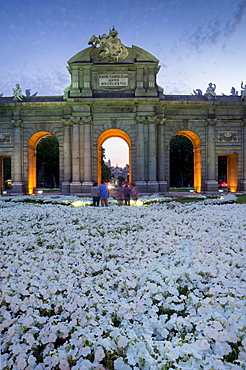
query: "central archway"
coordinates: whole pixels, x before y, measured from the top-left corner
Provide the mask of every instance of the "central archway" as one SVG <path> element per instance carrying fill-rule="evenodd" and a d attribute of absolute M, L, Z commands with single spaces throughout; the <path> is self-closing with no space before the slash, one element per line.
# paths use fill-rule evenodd
<path fill-rule="evenodd" d="M 201 141 L 197 134 L 196 135 L 193 131 L 183 130 L 178 132 L 174 135 L 182 135 L 190 139 L 193 145 L 194 157 L 194 191 L 198 193 L 202 192 L 201 191 L 202 181 L 202 168 L 201 147 Z"/>
<path fill-rule="evenodd" d="M 42 139 L 49 136 L 54 136 L 52 133 L 44 131 L 40 131 L 42 132 L 37 132 L 36 134 L 32 135 L 28 142 L 28 194 L 31 195 L 36 193 L 36 149 L 39 142 Z"/>
<path fill-rule="evenodd" d="M 120 138 L 124 140 L 128 145 L 129 149 L 129 181 L 131 184 L 132 180 L 132 158 L 131 141 L 129 137 L 124 131 L 117 129 L 110 129 L 102 133 L 98 139 L 97 148 L 97 154 L 98 184 L 102 183 L 101 182 L 101 174 L 102 176 L 101 169 L 101 164 L 102 166 L 101 159 L 101 149 L 104 142 L 108 139 L 114 137 Z"/>

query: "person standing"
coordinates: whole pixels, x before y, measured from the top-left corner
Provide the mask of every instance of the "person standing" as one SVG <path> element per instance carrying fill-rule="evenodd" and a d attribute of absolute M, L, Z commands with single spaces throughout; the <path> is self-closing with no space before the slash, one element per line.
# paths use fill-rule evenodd
<path fill-rule="evenodd" d="M 118 206 L 122 206 L 123 205 L 124 191 L 123 186 L 122 188 L 122 183 L 119 183 L 116 190 L 117 194 L 117 198 Z"/>
<path fill-rule="evenodd" d="M 133 183 L 131 189 L 131 194 L 133 201 L 134 199 L 135 205 L 138 199 L 139 195 L 138 189 L 135 183 Z"/>
<path fill-rule="evenodd" d="M 91 189 L 91 193 L 93 204 L 94 207 L 98 207 L 99 205 L 100 197 L 99 199 L 98 192 L 98 184 L 96 181 L 93 185 L 93 187 Z"/>
<path fill-rule="evenodd" d="M 126 205 L 130 205 L 130 198 L 131 190 L 129 186 L 128 185 L 127 183 L 124 187 L 124 204 Z"/>
<path fill-rule="evenodd" d="M 103 206 L 108 207 L 108 202 L 109 192 L 107 184 L 103 181 L 102 180 L 102 184 L 98 187 L 98 195 L 100 198 L 101 202 L 101 206 L 103 207 L 105 207 Z"/>

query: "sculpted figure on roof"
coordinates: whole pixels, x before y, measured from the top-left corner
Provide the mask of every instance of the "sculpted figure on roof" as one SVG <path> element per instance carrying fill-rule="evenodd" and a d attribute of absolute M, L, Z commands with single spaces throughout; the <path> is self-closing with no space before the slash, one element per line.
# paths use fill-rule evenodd
<path fill-rule="evenodd" d="M 108 35 L 104 34 L 103 35 L 98 37 L 95 35 L 92 36 L 87 44 L 97 47 L 98 44 L 99 46 L 99 57 L 102 59 L 109 57 L 111 62 L 117 62 L 124 59 L 128 56 L 128 49 L 122 44 L 120 39 L 118 37 L 118 33 L 115 29 L 113 26 L 112 30 L 109 30 L 109 34 Z"/>

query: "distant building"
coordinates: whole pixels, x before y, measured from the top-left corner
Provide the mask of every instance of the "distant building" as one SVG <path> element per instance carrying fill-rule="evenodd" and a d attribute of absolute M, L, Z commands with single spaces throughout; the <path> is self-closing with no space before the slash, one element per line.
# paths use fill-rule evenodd
<path fill-rule="evenodd" d="M 109 163 L 110 165 L 111 163 L 110 159 L 107 163 L 107 164 L 111 171 L 112 176 L 117 179 L 118 177 L 122 177 L 126 180 L 128 180 L 129 176 L 129 166 L 127 163 L 124 168 L 120 167 L 117 166 L 119 165 L 109 167 Z"/>

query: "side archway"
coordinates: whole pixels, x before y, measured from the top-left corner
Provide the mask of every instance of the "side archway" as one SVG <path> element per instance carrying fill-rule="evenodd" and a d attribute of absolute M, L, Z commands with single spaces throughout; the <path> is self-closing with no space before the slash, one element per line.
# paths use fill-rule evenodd
<path fill-rule="evenodd" d="M 131 141 L 129 137 L 124 131 L 117 129 L 110 129 L 102 133 L 98 139 L 97 148 L 97 162 L 98 184 L 102 183 L 101 182 L 101 174 L 102 176 L 101 169 L 101 164 L 102 166 L 101 159 L 101 149 L 104 142 L 108 139 L 115 137 L 123 139 L 128 145 L 129 149 L 129 181 L 131 184 L 132 180 L 132 154 Z"/>
<path fill-rule="evenodd" d="M 36 149 L 39 142 L 41 140 L 46 137 L 50 136 L 54 136 L 52 133 L 44 131 L 40 131 L 42 132 L 38 132 L 31 136 L 31 137 L 28 142 L 28 194 L 31 195 L 36 193 Z"/>
<path fill-rule="evenodd" d="M 191 131 L 185 130 L 181 130 L 183 131 L 179 131 L 174 135 L 182 135 L 190 139 L 193 145 L 194 157 L 194 191 L 198 193 L 202 192 L 201 191 L 202 183 L 202 167 L 201 146 L 201 141 L 197 134 Z"/>

